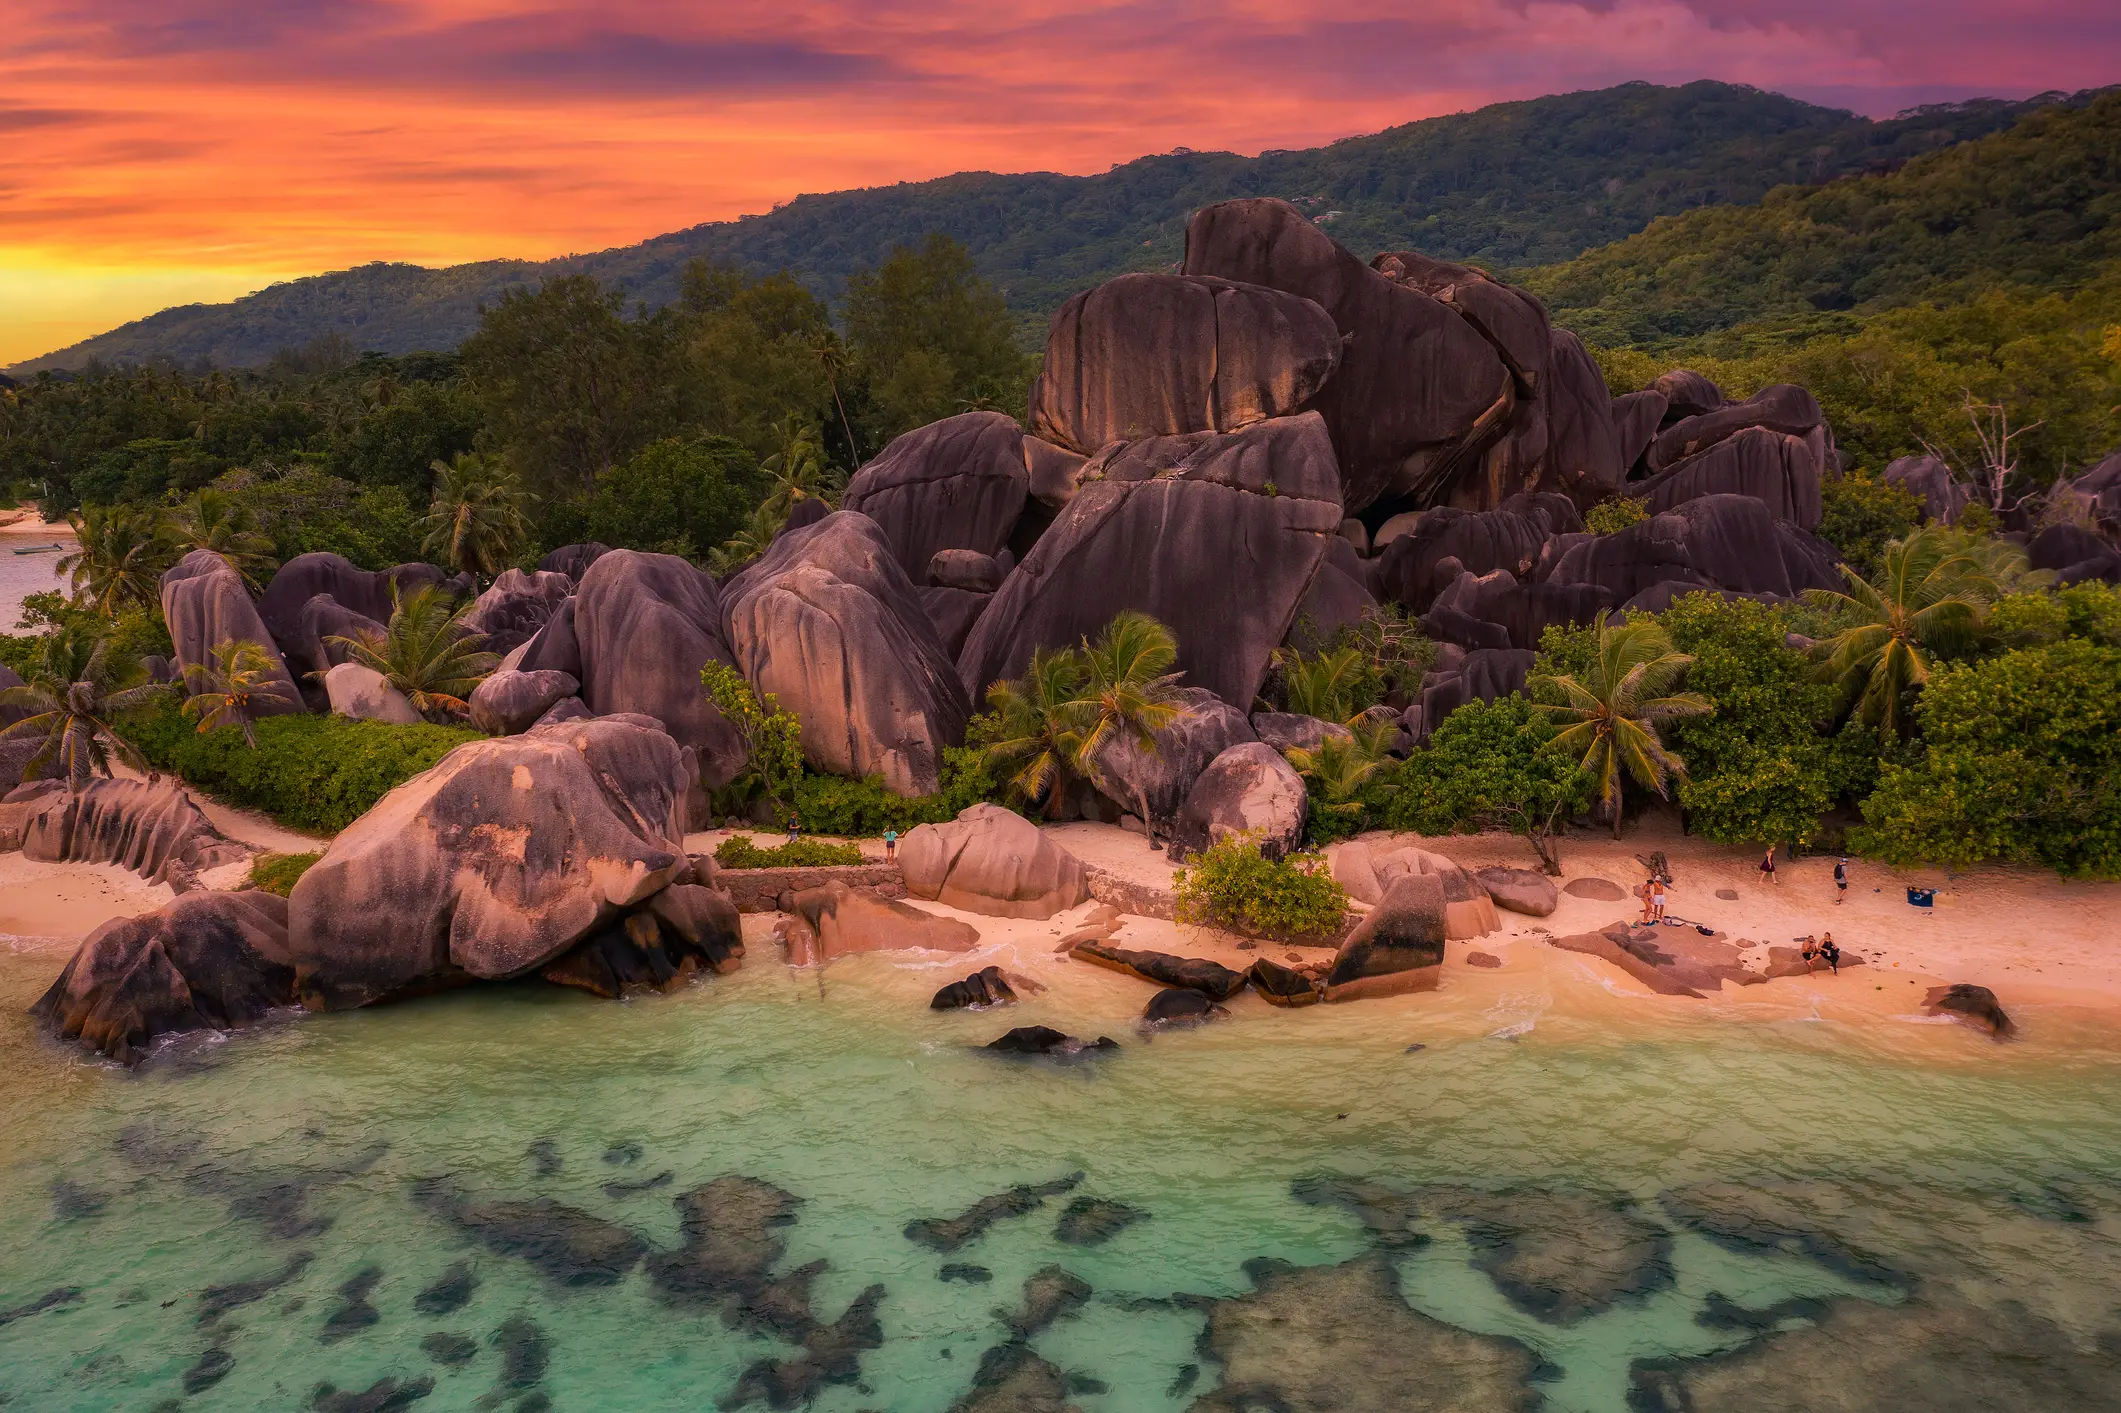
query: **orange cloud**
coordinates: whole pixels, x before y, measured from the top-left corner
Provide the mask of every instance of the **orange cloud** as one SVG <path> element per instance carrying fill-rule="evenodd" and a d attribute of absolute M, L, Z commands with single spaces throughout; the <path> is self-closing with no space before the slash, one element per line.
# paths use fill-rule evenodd
<path fill-rule="evenodd" d="M 1091 171 L 1173 145 L 1241 150 L 1302 146 L 1485 102 L 1622 81 L 1719 77 L 1884 110 L 1951 94 L 2084 86 L 2114 75 L 2121 23 L 2086 0 L 2037 0 L 2029 6 L 1741 0 L 1443 0 L 1434 3 L 1090 0 L 744 0 L 687 8 L 629 0 L 537 7 L 506 0 L 61 0 L 14 9 L 0 60 L 0 364 L 189 298 L 224 298 L 277 278 L 383 258 L 434 263 L 591 250 L 771 206 L 800 193 L 916 180 L 964 169 Z"/>

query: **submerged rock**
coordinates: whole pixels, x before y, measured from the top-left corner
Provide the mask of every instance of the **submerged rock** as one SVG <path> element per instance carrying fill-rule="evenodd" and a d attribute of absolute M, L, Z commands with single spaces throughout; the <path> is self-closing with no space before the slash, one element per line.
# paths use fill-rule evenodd
<path fill-rule="evenodd" d="M 277 1272 L 206 1289 L 199 1298 L 198 1324 L 210 1326 L 230 1311 L 262 1299 L 299 1278 L 314 1260 L 314 1252 L 303 1251 L 293 1254 Z"/>
<path fill-rule="evenodd" d="M 1070 953 L 1071 957 L 1169 987 L 1197 990 L 1218 1001 L 1228 999 L 1245 985 L 1245 975 L 1205 959 L 1188 958 L 1152 951 L 1126 949 L 1093 939 L 1078 943 Z"/>
<path fill-rule="evenodd" d="M 727 1175 L 676 1197 L 683 1245 L 676 1252 L 659 1252 L 648 1258 L 649 1275 L 660 1296 L 671 1301 L 705 1306 L 756 1291 L 767 1283 L 771 1270 L 787 1252 L 785 1228 L 793 1224 L 802 1200 L 782 1189 L 758 1179 Z"/>
<path fill-rule="evenodd" d="M 1167 988 L 1153 996 L 1144 1011 L 1143 1020 L 1148 1026 L 1165 1026 L 1198 1024 L 1229 1014 L 1201 991 L 1185 988 Z"/>
<path fill-rule="evenodd" d="M 881 1347 L 883 1334 L 876 1312 L 886 1292 L 882 1284 L 867 1286 L 834 1323 L 813 1325 L 802 1337 L 802 1352 L 793 1358 L 758 1361 L 745 1370 L 731 1394 L 719 1406 L 734 1410 L 758 1401 L 777 1411 L 805 1406 L 827 1387 L 854 1384 L 860 1380 L 860 1353 Z"/>
<path fill-rule="evenodd" d="M 383 1274 L 380 1266 L 370 1265 L 363 1268 L 339 1287 L 339 1302 L 328 1315 L 320 1336 L 324 1343 L 333 1343 L 371 1327 L 380 1321 L 380 1313 L 369 1298 Z"/>
<path fill-rule="evenodd" d="M 997 1310 L 996 1314 L 1009 1326 L 1016 1339 L 1028 1342 L 1059 1319 L 1073 1314 L 1086 1304 L 1093 1292 L 1090 1284 L 1057 1265 L 1047 1265 L 1026 1278 L 1022 1294 L 1022 1309 L 1015 1312 Z"/>
<path fill-rule="evenodd" d="M 982 1356 L 971 1390 L 950 1405 L 949 1413 L 1069 1413 L 1066 1378 L 1060 1369 L 1037 1355 L 1025 1344 L 1014 1342 L 989 1348 Z"/>
<path fill-rule="evenodd" d="M 931 1009 L 940 1010 L 1015 1004 L 1018 998 L 998 966 L 990 966 L 941 988 L 930 1002 Z"/>
<path fill-rule="evenodd" d="M 204 1350 L 193 1364 L 184 1371 L 181 1381 L 186 1396 L 195 1395 L 219 1383 L 233 1368 L 235 1360 L 228 1351 L 217 1346 Z"/>
<path fill-rule="evenodd" d="M 423 1337 L 420 1348 L 433 1360 L 446 1366 L 453 1366 L 465 1363 L 476 1357 L 479 1347 L 477 1341 L 466 1334 L 458 1332 L 436 1332 Z"/>
<path fill-rule="evenodd" d="M 47 1291 L 40 1297 L 10 1309 L 0 1309 L 0 1327 L 49 1310 L 63 1308 L 81 1301 L 83 1294 L 79 1287 L 58 1287 Z"/>
<path fill-rule="evenodd" d="M 469 1303 L 480 1282 L 469 1263 L 458 1261 L 449 1266 L 437 1280 L 419 1292 L 414 1299 L 414 1309 L 423 1316 L 435 1317 L 452 1313 Z"/>
<path fill-rule="evenodd" d="M 502 1364 L 499 1387 L 512 1390 L 528 1389 L 542 1382 L 549 1364 L 552 1341 L 536 1322 L 523 1315 L 513 1315 L 506 1320 L 488 1337 L 488 1344 L 501 1352 Z"/>
<path fill-rule="evenodd" d="M 438 1184 L 427 1184 L 416 1194 L 420 1203 L 497 1254 L 522 1259 L 546 1279 L 563 1287 L 594 1287 L 614 1285 L 640 1262 L 648 1249 L 645 1240 L 627 1228 L 547 1197 L 469 1201 Z"/>
<path fill-rule="evenodd" d="M 434 1388 L 434 1379 L 424 1377 L 401 1384 L 396 1378 L 386 1377 L 362 1391 L 341 1391 L 329 1383 L 317 1385 L 312 1394 L 310 1408 L 317 1413 L 399 1413 L 431 1394 Z"/>
<path fill-rule="evenodd" d="M 1931 1014 L 1953 1014 L 1997 1038 L 2007 1038 L 2015 1033 L 2016 1027 L 2001 1006 L 1993 992 L 1987 988 L 1966 983 L 1960 983 L 1944 987 L 1932 988 L 1925 995 L 1924 1004 Z"/>
<path fill-rule="evenodd" d="M 1128 1227 L 1150 1218 L 1151 1213 L 1123 1202 L 1080 1195 L 1071 1201 L 1063 1211 L 1055 1227 L 1055 1239 L 1064 1244 L 1075 1246 L 1097 1246 L 1114 1238 Z"/>
<path fill-rule="evenodd" d="M 1243 1296 L 1210 1301 L 1201 1348 L 1221 1365 L 1220 1386 L 1190 1404 L 1190 1413 L 1239 1413 L 1270 1408 L 1330 1413 L 1528 1413 L 1542 1402 L 1528 1383 L 1538 1362 L 1530 1350 L 1513 1340 L 1462 1331 L 1410 1309 L 1400 1295 L 1397 1269 L 1384 1253 L 1373 1252 L 1339 1265 L 1300 1268 L 1262 1257 L 1244 1265 L 1255 1290 Z"/>
<path fill-rule="evenodd" d="M 1001 1220 L 1028 1214 L 1039 1209 L 1047 1198 L 1071 1191 L 1082 1182 L 1084 1174 L 1080 1172 L 1042 1184 L 1022 1184 L 984 1198 L 956 1217 L 919 1219 L 908 1224 L 903 1232 L 908 1240 L 943 1254 L 950 1254 L 984 1235 L 987 1230 Z"/>

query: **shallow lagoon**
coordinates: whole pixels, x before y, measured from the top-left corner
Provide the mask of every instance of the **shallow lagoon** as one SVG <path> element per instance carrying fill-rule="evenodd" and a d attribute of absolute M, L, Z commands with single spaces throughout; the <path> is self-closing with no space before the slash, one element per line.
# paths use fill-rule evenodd
<path fill-rule="evenodd" d="M 440 1216 L 420 1180 L 447 1176 L 469 1199 L 550 1197 L 675 1249 L 679 1194 L 726 1174 L 767 1180 L 802 1199 L 779 1270 L 826 1260 L 811 1295 L 823 1322 L 880 1282 L 882 1343 L 811 1407 L 940 1411 L 966 1396 L 1032 1272 L 1058 1262 L 1096 1294 L 1029 1340 L 1086 1412 L 1185 1409 L 1218 1386 L 1201 1299 L 1250 1292 L 1255 1257 L 1317 1267 L 1381 1252 L 1407 1305 L 1452 1327 L 1521 1342 L 1519 1397 L 1458 1406 L 1614 1411 L 1634 1406 L 1879 1407 L 2109 1406 L 2121 1381 L 2121 1060 L 2110 1035 L 2060 1014 L 2024 1016 L 2026 1040 L 1997 1046 L 1955 1025 L 1810 1021 L 1734 1008 L 1614 1001 L 1579 963 L 1418 998 L 1288 1014 L 1244 997 L 1229 1021 L 1145 1041 L 1130 1026 L 1147 990 L 1104 973 L 1004 1013 L 931 1015 L 926 995 L 964 969 L 869 956 L 798 974 L 755 954 L 746 971 L 673 995 L 610 1005 L 544 986 L 499 987 L 169 1049 L 136 1076 L 76 1059 L 39 1039 L 20 1014 L 57 962 L 0 953 L 0 1058 L 12 1078 L 0 1102 L 0 1312 L 76 1287 L 80 1297 L 0 1325 L 0 1388 L 25 1410 L 306 1408 L 316 1387 L 435 1380 L 419 1408 L 698 1409 L 726 1399 L 746 1369 L 790 1347 L 661 1300 L 644 1264 L 611 1285 L 566 1287 Z M 906 1238 L 909 1220 L 958 1214 L 983 1196 L 1081 1171 L 1076 1194 L 1125 1202 L 1151 1214 L 1099 1246 L 1059 1243 L 1062 1195 L 945 1255 Z M 1449 1407 L 1387 1366 L 1424 1350 L 1356 1331 L 1334 1361 L 1347 1382 L 1291 1407 Z M 970 1046 L 1034 1021 L 1119 1039 L 1125 1048 L 1073 1066 L 996 1059 Z M 1982 1362 L 1991 1382 L 1948 1373 L 1943 1402 L 1910 1386 L 1890 1363 L 1948 1346 Z M 1748 1345 L 1759 1364 L 1715 1366 L 1748 1390 L 1736 1405 L 1712 1378 L 1689 1395 L 1654 1370 Z M 478 1277 L 468 1304 L 435 1318 L 414 1299 L 460 1261 Z M 495 1333 L 525 1319 L 548 1343 L 507 1388 Z M 293 1273 L 284 1283 L 202 1321 L 204 1291 Z M 1293 1334 L 1253 1324 L 1247 1352 L 1301 1371 Z M 1617 1279 L 1584 1284 L 1607 1230 L 1636 1239 Z M 421 1343 L 440 1332 L 477 1342 L 468 1363 L 443 1365 Z M 2057 1403 L 2053 1376 L 2073 1391 L 2095 1377 L 2109 1402 Z M 987 1283 L 939 1280 L 945 1263 L 984 1267 Z M 381 1273 L 354 1301 L 340 1289 L 370 1266 Z M 187 1396 L 187 1370 L 227 1368 Z M 1214 1406 L 1274 1407 L 1264 1393 Z"/>

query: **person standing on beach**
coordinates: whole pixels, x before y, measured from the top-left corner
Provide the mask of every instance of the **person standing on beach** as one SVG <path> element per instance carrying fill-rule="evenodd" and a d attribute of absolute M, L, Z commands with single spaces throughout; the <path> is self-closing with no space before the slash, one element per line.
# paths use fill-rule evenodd
<path fill-rule="evenodd" d="M 1650 883 L 1650 910 L 1652 923 L 1661 922 L 1665 917 L 1666 897 L 1663 881 L 1654 879 Z"/>
<path fill-rule="evenodd" d="M 1764 880 L 1772 884 L 1776 881 L 1775 876 L 1775 862 L 1776 844 L 1769 844 L 1760 867 Z"/>
<path fill-rule="evenodd" d="M 896 829 L 887 829 L 883 836 L 886 865 L 895 863 L 895 846 L 898 835 Z"/>
<path fill-rule="evenodd" d="M 1646 879 L 1634 892 L 1641 904 L 1641 916 L 1639 925 L 1646 926 L 1650 925 L 1653 918 L 1651 896 L 1655 881 Z"/>
<path fill-rule="evenodd" d="M 799 841 L 799 819 L 796 813 L 791 812 L 788 822 L 788 829 L 789 833 L 788 842 L 791 845 Z"/>
<path fill-rule="evenodd" d="M 1837 906 L 1845 902 L 1846 895 L 1848 888 L 1848 859 L 1844 856 L 1837 863 L 1834 870 L 1834 878 L 1837 890 Z"/>

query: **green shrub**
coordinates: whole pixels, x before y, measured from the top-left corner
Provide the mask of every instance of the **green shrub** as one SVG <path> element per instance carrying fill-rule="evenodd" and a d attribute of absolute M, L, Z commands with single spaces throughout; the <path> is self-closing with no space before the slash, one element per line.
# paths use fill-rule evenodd
<path fill-rule="evenodd" d="M 763 850 L 744 835 L 732 835 L 718 847 L 715 856 L 718 864 L 725 868 L 740 869 L 858 865 L 865 861 L 858 846 L 851 844 L 835 844 L 813 839 L 804 839 Z"/>
<path fill-rule="evenodd" d="M 1837 548 L 1856 572 L 1868 578 L 1877 570 L 1878 553 L 1888 541 L 1904 537 L 1919 525 L 1923 509 L 1923 499 L 1904 486 L 1880 481 L 1858 474 L 1826 479 L 1822 485 L 1822 519 L 1818 534 Z"/>
<path fill-rule="evenodd" d="M 728 813 L 741 812 L 761 794 L 778 818 L 805 771 L 799 720 L 794 714 L 781 709 L 775 694 L 767 693 L 763 702 L 747 680 L 732 667 L 710 660 L 700 669 L 701 682 L 720 713 L 737 729 L 745 744 L 745 771 L 716 793 L 716 804 Z"/>
<path fill-rule="evenodd" d="M 1645 501 L 1639 498 L 1619 497 L 1602 502 L 1592 507 L 1585 517 L 1586 528 L 1594 533 L 1603 535 L 1617 533 L 1648 518 L 1649 513 Z"/>
<path fill-rule="evenodd" d="M 1179 877 L 1177 885 L 1178 918 L 1181 922 L 1219 927 L 1239 934 L 1282 940 L 1333 938 L 1342 928 L 1347 904 L 1345 893 L 1332 876 L 1322 855 L 1298 854 L 1279 860 L 1265 859 L 1254 836 L 1232 835 L 1208 847 Z"/>
<path fill-rule="evenodd" d="M 946 822 L 971 805 L 983 802 L 1008 803 L 987 766 L 987 748 L 997 733 L 992 713 L 974 717 L 968 726 L 966 746 L 945 748 L 938 794 L 909 798 L 890 791 L 880 775 L 861 779 L 805 773 L 792 790 L 797 813 L 805 829 L 821 834 L 873 838 L 890 829 L 903 833 L 920 824 Z"/>
<path fill-rule="evenodd" d="M 240 731 L 229 727 L 200 734 L 173 701 L 130 716 L 120 723 L 120 732 L 153 764 L 231 805 L 260 810 L 288 827 L 330 835 L 344 829 L 396 786 L 431 767 L 456 746 L 485 736 L 469 728 L 429 725 L 398 725 L 307 714 L 270 717 L 256 723 L 257 748 L 248 748 Z"/>
<path fill-rule="evenodd" d="M 265 853 L 254 858 L 250 874 L 250 883 L 259 890 L 287 897 L 298 880 L 322 856 L 318 851 L 294 854 Z"/>

